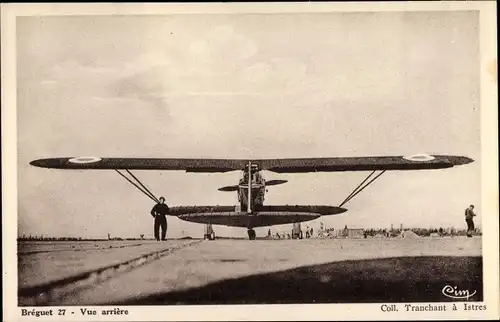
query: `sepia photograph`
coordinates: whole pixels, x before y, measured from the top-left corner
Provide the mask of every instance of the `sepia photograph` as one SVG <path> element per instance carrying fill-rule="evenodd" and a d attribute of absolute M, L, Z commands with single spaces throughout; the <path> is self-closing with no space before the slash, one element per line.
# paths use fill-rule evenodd
<path fill-rule="evenodd" d="M 496 105 L 486 104 L 483 86 L 485 81 L 496 83 L 496 66 L 483 62 L 481 10 L 467 10 L 263 10 L 132 13 L 15 15 L 14 19 L 14 92 L 13 166 L 8 170 L 15 181 L 15 222 L 11 222 L 16 289 L 10 291 L 19 316 L 70 315 L 65 318 L 125 316 L 136 307 L 190 309 L 242 304 L 251 320 L 253 305 L 374 305 L 378 314 L 441 314 L 498 314 L 498 303 L 487 305 L 487 285 L 497 280 L 488 277 L 486 259 L 499 260 L 484 250 L 499 237 L 492 226 L 498 219 L 498 200 L 485 199 L 498 189 L 486 190 L 485 172 L 497 177 L 496 155 L 487 155 L 485 112 L 496 117 Z M 484 65 L 491 71 L 485 79 Z M 353 312 L 343 318 L 357 318 Z"/>

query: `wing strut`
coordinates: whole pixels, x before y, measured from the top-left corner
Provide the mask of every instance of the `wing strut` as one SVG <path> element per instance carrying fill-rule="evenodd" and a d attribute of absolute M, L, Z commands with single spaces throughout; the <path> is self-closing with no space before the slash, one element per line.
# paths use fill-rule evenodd
<path fill-rule="evenodd" d="M 376 170 L 374 170 L 351 192 L 339 206 L 340 207 L 341 207 L 349 201 L 351 200 L 358 194 L 382 175 L 386 170 L 382 171 L 371 180 L 363 186 L 364 183 L 371 177 L 372 177 Z"/>
<path fill-rule="evenodd" d="M 248 194 L 247 209 L 247 213 L 250 214 L 251 214 L 252 210 L 251 207 L 251 190 L 252 184 L 251 167 L 252 163 L 250 161 L 248 164 Z"/>
<path fill-rule="evenodd" d="M 135 179 L 137 183 L 134 182 L 118 170 L 119 169 L 114 169 L 117 173 L 134 186 L 148 197 L 157 203 L 159 203 L 159 201 L 153 193 L 135 176 L 127 169 L 125 169 L 125 170 L 131 177 Z"/>

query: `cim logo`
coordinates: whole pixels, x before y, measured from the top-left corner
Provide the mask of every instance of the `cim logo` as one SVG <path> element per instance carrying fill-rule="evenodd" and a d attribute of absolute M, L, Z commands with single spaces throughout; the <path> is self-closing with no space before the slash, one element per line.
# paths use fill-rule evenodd
<path fill-rule="evenodd" d="M 467 299 L 467 300 L 476 294 L 476 293 L 475 289 L 472 293 L 468 290 L 459 290 L 457 286 L 455 286 L 445 285 L 442 290 L 442 294 L 447 297 L 455 299 Z"/>

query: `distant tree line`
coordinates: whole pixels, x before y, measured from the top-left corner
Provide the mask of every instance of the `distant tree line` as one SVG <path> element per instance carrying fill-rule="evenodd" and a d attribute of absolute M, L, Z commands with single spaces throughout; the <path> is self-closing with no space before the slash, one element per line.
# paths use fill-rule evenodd
<path fill-rule="evenodd" d="M 144 234 L 141 234 L 140 237 L 135 238 L 131 238 L 111 237 L 108 233 L 108 238 L 90 238 L 69 236 L 60 236 L 56 237 L 54 236 L 32 235 L 26 235 L 24 234 L 16 239 L 19 241 L 93 241 L 116 240 L 120 241 L 127 240 L 146 240 L 149 238 L 144 238 Z"/>
<path fill-rule="evenodd" d="M 22 236 L 17 238 L 17 241 L 93 241 L 116 240 L 120 241 L 127 240 L 145 240 L 145 238 L 125 238 L 115 237 L 110 239 L 102 238 L 94 238 L 72 237 L 54 237 L 33 235 L 29 235 L 29 236 L 24 235 Z"/>
<path fill-rule="evenodd" d="M 28 236 L 23 235 L 22 237 L 18 237 L 17 241 L 80 241 L 84 239 L 81 237 L 57 237 L 39 236 L 35 235 L 35 236 L 30 235 Z"/>

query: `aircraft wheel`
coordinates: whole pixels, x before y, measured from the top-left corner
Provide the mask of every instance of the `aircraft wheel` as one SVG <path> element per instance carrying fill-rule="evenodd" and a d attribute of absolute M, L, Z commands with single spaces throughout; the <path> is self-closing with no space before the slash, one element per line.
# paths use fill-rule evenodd
<path fill-rule="evenodd" d="M 251 229 L 249 229 L 248 232 L 249 240 L 255 240 L 256 236 L 255 230 Z"/>

